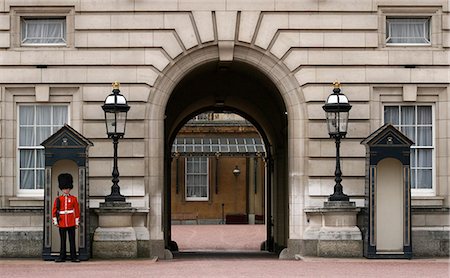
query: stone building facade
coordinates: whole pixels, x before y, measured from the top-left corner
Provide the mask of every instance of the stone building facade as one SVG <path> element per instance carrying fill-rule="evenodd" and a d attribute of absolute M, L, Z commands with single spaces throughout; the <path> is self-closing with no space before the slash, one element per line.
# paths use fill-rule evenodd
<path fill-rule="evenodd" d="M 133 215 L 129 224 L 136 233 L 130 240 L 138 242 L 136 256 L 169 256 L 165 250 L 170 242 L 170 229 L 168 224 L 170 147 L 181 125 L 193 115 L 209 110 L 232 110 L 246 116 L 257 127 L 267 148 L 268 186 L 271 196 L 267 209 L 273 229 L 268 234 L 270 250 L 283 252 L 286 257 L 302 254 L 317 255 L 315 247 L 320 240 L 308 233 L 316 222 L 305 212 L 322 207 L 332 190 L 335 161 L 335 147 L 327 132 L 322 105 L 332 90 L 331 84 L 338 79 L 351 103 L 349 130 L 341 149 L 344 190 L 360 208 L 365 205 L 365 148 L 359 142 L 388 121 L 394 123 L 416 141 L 412 166 L 412 241 L 414 255 L 448 255 L 449 246 L 450 130 L 450 72 L 449 68 L 450 26 L 449 2 L 445 0 L 345 0 L 322 1 L 266 0 L 129 0 L 125 1 L 75 0 L 0 0 L 0 256 L 39 256 L 42 249 L 43 205 L 43 170 L 40 143 L 65 122 L 94 143 L 89 153 L 89 206 L 94 213 L 111 189 L 112 144 L 106 137 L 102 103 L 111 90 L 111 82 L 118 80 L 130 106 L 126 134 L 119 147 L 120 186 L 122 192 L 132 204 Z M 90 221 L 93 234 L 99 223 L 93 212 Z"/>

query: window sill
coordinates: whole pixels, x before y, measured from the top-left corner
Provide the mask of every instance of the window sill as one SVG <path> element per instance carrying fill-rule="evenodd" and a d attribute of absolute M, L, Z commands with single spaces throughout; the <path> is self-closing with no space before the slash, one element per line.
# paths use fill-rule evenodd
<path fill-rule="evenodd" d="M 9 198 L 9 203 L 10 207 L 43 207 L 44 205 L 44 199 L 41 195 L 41 197 L 13 197 Z"/>

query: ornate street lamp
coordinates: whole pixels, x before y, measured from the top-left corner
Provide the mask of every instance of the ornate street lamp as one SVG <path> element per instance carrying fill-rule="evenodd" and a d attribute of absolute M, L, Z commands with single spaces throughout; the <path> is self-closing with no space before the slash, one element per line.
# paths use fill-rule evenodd
<path fill-rule="evenodd" d="M 329 136 L 335 139 L 336 147 L 336 159 L 335 180 L 334 193 L 328 197 L 329 201 L 349 201 L 349 197 L 343 193 L 343 188 L 341 184 L 342 178 L 341 179 L 342 174 L 340 166 L 340 142 L 342 138 L 345 138 L 347 131 L 349 111 L 351 107 L 346 96 L 340 93 L 340 83 L 336 81 L 334 85 L 333 93 L 329 95 L 325 104 L 322 108 L 326 113 L 326 118 Z"/>
<path fill-rule="evenodd" d="M 119 179 L 119 173 L 117 163 L 117 151 L 119 138 L 124 138 L 127 114 L 130 108 L 125 97 L 120 94 L 119 88 L 120 84 L 117 81 L 112 84 L 113 89 L 111 94 L 107 96 L 102 107 L 105 113 L 106 128 L 108 137 L 113 139 L 114 155 L 114 161 L 112 175 L 112 180 L 113 184 L 111 188 L 111 194 L 105 197 L 105 202 L 125 202 L 125 196 L 120 194 Z"/>

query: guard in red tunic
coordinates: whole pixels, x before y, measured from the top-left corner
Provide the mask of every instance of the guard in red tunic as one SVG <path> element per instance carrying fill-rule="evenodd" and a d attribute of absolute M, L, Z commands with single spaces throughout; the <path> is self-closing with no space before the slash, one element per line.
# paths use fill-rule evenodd
<path fill-rule="evenodd" d="M 57 197 L 55 200 L 52 212 L 53 224 L 59 227 L 60 241 L 61 239 L 60 255 L 54 262 L 65 262 L 66 258 L 66 234 L 70 235 L 69 236 L 71 262 L 81 262 L 78 258 L 75 243 L 75 229 L 79 226 L 80 211 L 78 201 L 75 196 L 70 195 L 70 191 L 73 187 L 73 179 L 71 174 L 63 173 L 58 176 L 59 187 L 63 193 L 62 195 Z"/>

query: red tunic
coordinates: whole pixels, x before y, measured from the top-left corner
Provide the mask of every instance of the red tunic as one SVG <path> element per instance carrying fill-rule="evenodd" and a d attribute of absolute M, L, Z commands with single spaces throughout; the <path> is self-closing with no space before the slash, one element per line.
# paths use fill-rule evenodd
<path fill-rule="evenodd" d="M 53 207 L 52 214 L 53 220 L 53 224 L 58 225 L 58 227 L 63 228 L 71 227 L 79 225 L 80 211 L 78 202 L 76 197 L 71 195 L 62 195 L 58 197 L 60 201 L 60 218 L 58 223 L 56 214 L 57 212 L 56 202 L 56 198 Z"/>

